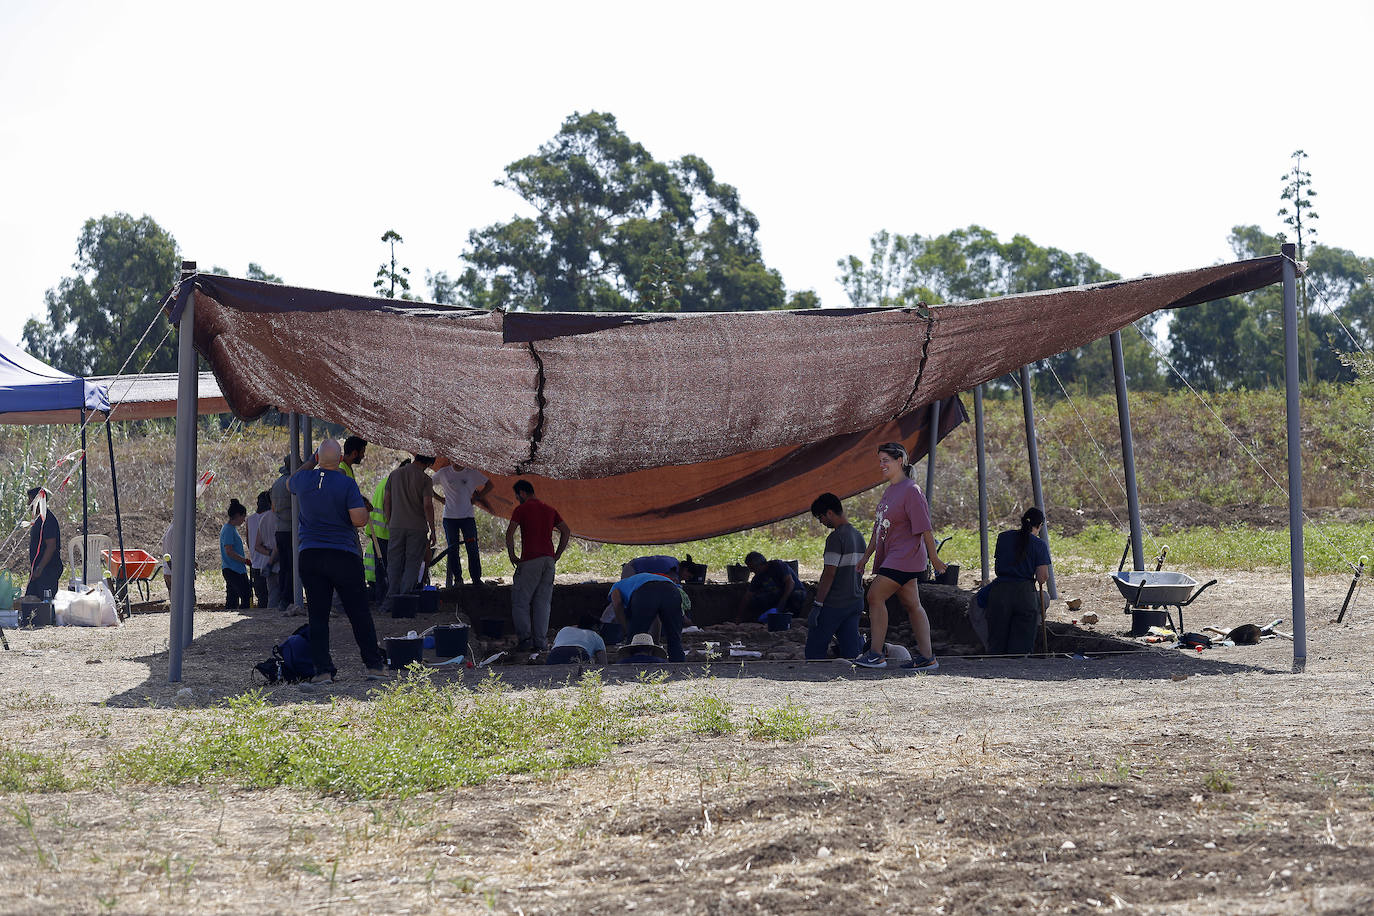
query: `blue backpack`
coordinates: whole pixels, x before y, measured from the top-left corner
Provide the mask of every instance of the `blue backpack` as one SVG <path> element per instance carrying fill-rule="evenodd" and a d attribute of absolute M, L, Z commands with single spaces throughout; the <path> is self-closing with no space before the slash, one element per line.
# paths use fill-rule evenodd
<path fill-rule="evenodd" d="M 281 643 L 273 647 L 272 657 L 254 666 L 254 670 L 261 674 L 269 685 L 280 683 L 295 683 L 312 677 L 316 674 L 309 647 L 309 625 L 305 624 L 298 628 L 294 633 Z"/>

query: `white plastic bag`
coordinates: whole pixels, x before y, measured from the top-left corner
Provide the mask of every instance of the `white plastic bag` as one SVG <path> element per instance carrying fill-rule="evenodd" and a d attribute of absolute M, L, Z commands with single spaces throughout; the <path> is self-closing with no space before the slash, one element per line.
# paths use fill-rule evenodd
<path fill-rule="evenodd" d="M 54 610 L 62 624 L 72 626 L 120 626 L 121 622 L 117 614 L 114 596 L 103 580 L 96 585 L 81 592 L 61 591 L 54 597 Z"/>

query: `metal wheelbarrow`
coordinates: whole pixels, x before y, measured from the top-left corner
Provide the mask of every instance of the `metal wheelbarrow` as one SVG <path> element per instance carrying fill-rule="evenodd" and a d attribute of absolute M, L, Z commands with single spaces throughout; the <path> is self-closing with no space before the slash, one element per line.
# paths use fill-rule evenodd
<path fill-rule="evenodd" d="M 1183 573 L 1166 571 L 1127 571 L 1119 570 L 1110 576 L 1127 603 L 1123 613 L 1132 615 L 1133 623 L 1130 635 L 1137 636 L 1146 634 L 1151 626 L 1163 625 L 1167 621 L 1172 627 L 1172 617 L 1167 608 L 1173 608 L 1178 610 L 1178 625 L 1176 630 L 1180 635 L 1184 633 L 1183 609 L 1197 599 L 1204 591 L 1218 582 L 1214 579 L 1198 587 L 1198 581 Z"/>

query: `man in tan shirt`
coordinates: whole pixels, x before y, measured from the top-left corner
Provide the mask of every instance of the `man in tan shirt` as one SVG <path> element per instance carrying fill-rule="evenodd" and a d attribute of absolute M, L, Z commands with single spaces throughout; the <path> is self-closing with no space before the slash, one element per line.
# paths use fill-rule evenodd
<path fill-rule="evenodd" d="M 396 596 L 416 591 L 429 548 L 434 545 L 436 537 L 433 498 L 433 482 L 428 472 L 434 461 L 434 457 L 416 455 L 414 461 L 392 472 L 385 487 L 383 511 L 388 523 L 390 540 L 388 550 L 388 592 L 380 611 L 389 612 Z"/>

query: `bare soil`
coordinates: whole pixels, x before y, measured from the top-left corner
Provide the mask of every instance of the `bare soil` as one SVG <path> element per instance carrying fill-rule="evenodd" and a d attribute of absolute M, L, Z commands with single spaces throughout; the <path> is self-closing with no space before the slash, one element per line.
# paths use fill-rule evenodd
<path fill-rule="evenodd" d="M 1367 661 L 1374 632 L 1374 599 L 1364 593 L 1343 625 L 1332 624 L 1349 579 L 1323 576 L 1308 580 L 1309 651 L 1306 673 L 1292 674 L 1292 644 L 1282 640 L 1200 653 L 1160 650 L 1077 659 L 946 659 L 938 673 L 868 672 L 833 663 L 715 663 L 710 672 L 739 715 L 793 698 L 832 724 L 796 744 L 674 733 L 626 746 L 599 765 L 548 776 L 507 778 L 400 802 L 361 802 L 289 790 L 247 791 L 226 785 L 170 789 L 132 784 L 69 792 L 0 794 L 0 913 L 427 913 L 431 912 L 620 913 L 847 912 L 875 908 L 897 912 L 1369 913 L 1374 910 L 1374 680 Z M 7 750 L 62 751 L 90 762 L 161 732 L 184 708 L 216 703 L 249 687 L 249 669 L 297 622 L 259 613 L 204 612 L 179 685 L 167 684 L 166 613 L 138 613 L 122 629 L 7 631 L 13 651 L 0 653 L 0 721 Z M 1220 583 L 1188 611 L 1188 629 L 1290 618 L 1289 582 L 1281 573 L 1219 573 Z M 1051 617 L 1064 621 L 1098 612 L 1098 631 L 1125 630 L 1122 601 L 1104 576 L 1064 576 L 1061 595 L 1085 601 L 1075 613 L 1056 602 Z M 365 697 L 369 688 L 337 622 L 333 642 L 345 680 L 329 688 L 278 687 L 271 701 L 286 705 Z M 568 670 L 510 666 L 501 674 L 518 687 L 560 683 Z M 685 666 L 668 685 L 680 697 L 701 689 L 701 666 Z M 631 673 L 613 667 L 605 674 L 615 692 Z M 380 621 L 385 636 L 405 622 Z"/>

